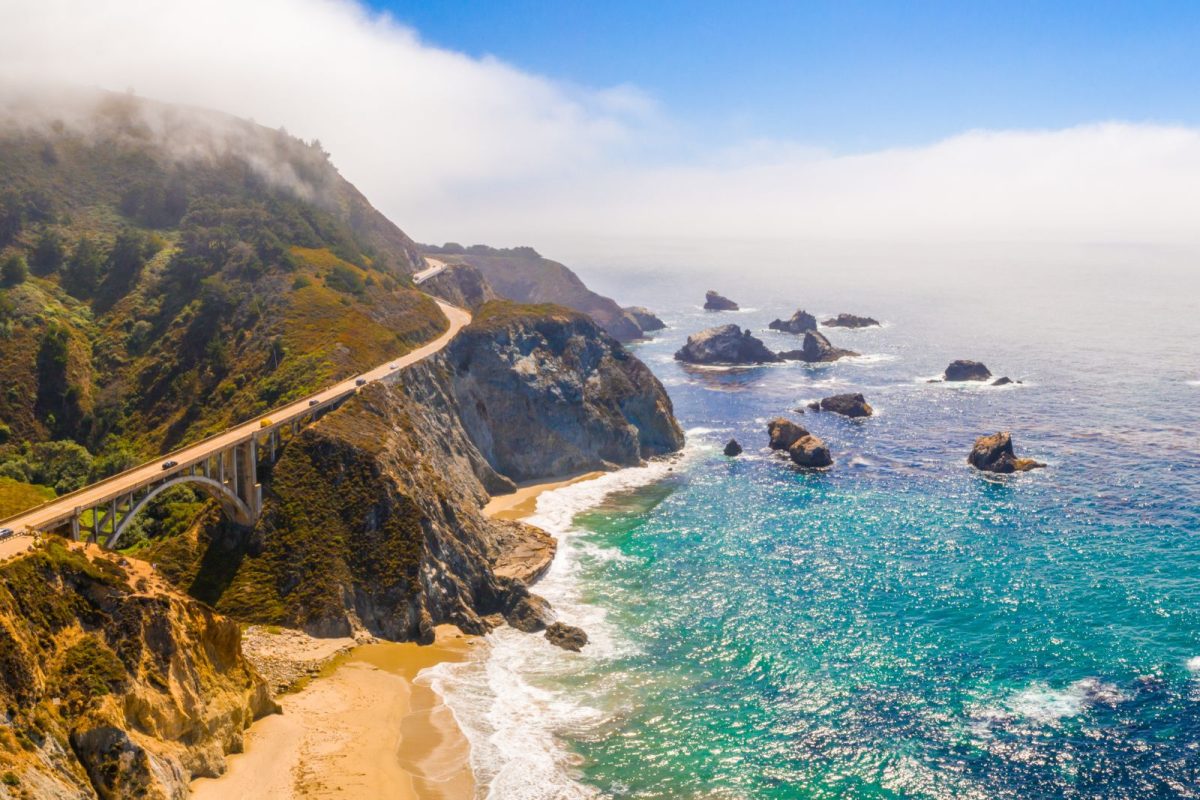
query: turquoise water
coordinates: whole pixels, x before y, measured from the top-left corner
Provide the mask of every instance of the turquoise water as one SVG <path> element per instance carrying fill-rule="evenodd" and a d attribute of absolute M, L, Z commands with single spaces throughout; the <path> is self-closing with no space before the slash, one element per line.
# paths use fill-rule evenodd
<path fill-rule="evenodd" d="M 1145 274 L 1116 286 L 1117 273 L 1013 276 L 1003 292 L 981 296 L 954 282 L 923 291 L 833 283 L 808 290 L 809 299 L 779 298 L 766 287 L 727 292 L 755 309 L 724 316 L 659 299 L 672 329 L 636 350 L 668 386 L 690 442 L 682 460 L 602 492 L 546 495 L 540 521 L 564 538 L 564 559 L 544 589 L 566 619 L 585 625 L 598 642 L 582 656 L 560 655 L 500 640 L 488 666 L 492 695 L 511 691 L 509 678 L 526 687 L 549 738 L 530 737 L 530 747 L 561 751 L 541 768 L 521 754 L 480 765 L 494 797 L 779 798 L 1167 798 L 1200 796 L 1200 401 L 1196 295 L 1178 275 Z M 689 371 L 669 359 L 686 334 L 719 321 L 737 321 L 780 350 L 790 337 L 759 330 L 800 304 L 817 313 L 849 311 L 881 317 L 887 327 L 860 332 L 828 331 L 831 340 L 869 357 L 820 368 L 794 364 L 730 371 Z M 830 444 L 837 463 L 829 473 L 802 473 L 764 451 L 766 419 L 782 414 L 801 421 Z M 1045 471 L 991 481 L 968 470 L 964 459 L 976 435 L 1012 429 L 1018 452 L 1050 463 Z M 924 382 L 953 358 L 976 358 L 1025 384 L 1008 388 L 953 388 Z M 787 414 L 811 398 L 862 390 L 879 415 L 853 422 L 827 414 Z M 732 435 L 744 444 L 746 456 L 727 460 L 718 449 Z"/>

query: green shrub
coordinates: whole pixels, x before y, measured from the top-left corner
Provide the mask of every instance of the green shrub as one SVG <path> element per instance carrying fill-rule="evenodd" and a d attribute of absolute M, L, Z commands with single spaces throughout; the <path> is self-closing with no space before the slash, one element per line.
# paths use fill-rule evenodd
<path fill-rule="evenodd" d="M 358 273 L 351 268 L 342 264 L 335 264 L 325 278 L 326 285 L 333 289 L 349 294 L 362 295 L 365 291 L 365 283 Z"/>
<path fill-rule="evenodd" d="M 6 285 L 11 286 L 19 284 L 24 282 L 28 276 L 28 268 L 24 257 L 15 253 L 6 258 L 0 268 L 0 279 Z"/>

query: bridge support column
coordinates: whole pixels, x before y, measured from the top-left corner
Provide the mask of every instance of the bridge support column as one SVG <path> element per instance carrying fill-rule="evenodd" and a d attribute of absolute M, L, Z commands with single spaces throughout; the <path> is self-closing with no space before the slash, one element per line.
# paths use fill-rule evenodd
<path fill-rule="evenodd" d="M 82 512 L 81 508 L 76 507 L 73 511 L 71 522 L 71 532 L 72 540 L 77 542 L 80 541 L 81 532 L 80 529 L 80 520 Z"/>
<path fill-rule="evenodd" d="M 235 458 L 237 465 L 237 494 L 248 509 L 255 520 L 260 516 L 261 508 L 262 488 L 257 479 L 257 468 L 258 448 L 257 437 L 251 437 L 250 441 L 237 446 Z"/>

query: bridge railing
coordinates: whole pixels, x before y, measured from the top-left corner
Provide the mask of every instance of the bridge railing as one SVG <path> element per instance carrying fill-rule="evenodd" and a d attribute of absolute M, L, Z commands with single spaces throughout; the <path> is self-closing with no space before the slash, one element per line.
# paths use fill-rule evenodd
<path fill-rule="evenodd" d="M 184 445 L 179 448 L 105 478 L 21 511 L 0 520 L 0 527 L 34 513 L 68 501 L 72 498 L 116 482 L 152 465 L 184 454 L 228 434 L 230 429 L 225 429 L 202 439 Z M 350 389 L 345 392 L 312 406 L 307 406 L 296 413 L 279 419 L 279 412 L 266 412 L 259 416 L 237 424 L 233 427 L 270 420 L 273 424 L 249 431 L 245 439 L 273 431 L 293 419 L 309 413 L 317 413 L 342 400 L 355 390 Z M 178 465 L 180 471 L 202 459 L 192 459 Z M 313 399 L 315 395 L 310 395 L 293 402 Z M 174 474 L 176 469 L 165 474 Z M 74 511 L 72 507 L 67 515 Z"/>
<path fill-rule="evenodd" d="M 228 434 L 229 428 L 216 433 L 118 473 L 14 514 L 0 520 L 0 527 L 4 527 L 28 515 L 50 508 L 79 495 L 118 481 L 152 465 L 184 454 L 191 450 Z M 356 385 L 314 406 L 304 406 L 296 413 L 286 417 L 279 417 L 280 410 L 286 406 L 237 424 L 232 427 L 270 420 L 272 424 L 254 429 L 247 435 L 246 439 L 272 431 L 291 421 L 308 413 L 316 413 L 343 400 L 358 390 Z M 332 387 L 327 388 L 298 399 L 286 405 L 312 400 Z M 190 459 L 178 466 L 179 471 L 199 461 Z M 434 298 L 440 306 L 449 304 Z M 449 313 L 445 318 L 450 322 Z M 174 474 L 177 470 L 172 470 L 169 474 Z"/>

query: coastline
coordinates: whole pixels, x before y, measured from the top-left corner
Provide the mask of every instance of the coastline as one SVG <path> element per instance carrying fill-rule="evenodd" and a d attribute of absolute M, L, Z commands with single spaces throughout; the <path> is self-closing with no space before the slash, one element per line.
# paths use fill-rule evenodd
<path fill-rule="evenodd" d="M 608 473 L 597 471 L 592 471 L 573 476 L 520 485 L 514 493 L 492 497 L 482 510 L 485 516 L 496 519 L 515 521 L 523 520 L 535 514 L 538 497 L 543 493 L 595 478 Z"/>
<path fill-rule="evenodd" d="M 304 798 L 395 798 L 399 800 L 450 800 L 474 795 L 474 782 L 469 763 L 469 746 L 448 707 L 431 687 L 414 679 L 425 668 L 444 661 L 458 661 L 466 658 L 476 640 L 450 625 L 438 626 L 435 644 L 423 646 L 412 643 L 376 643 L 361 645 L 333 659 L 318 678 L 294 693 L 278 698 L 284 713 L 260 719 L 246 732 L 244 753 L 228 756 L 228 770 L 218 778 L 200 778 L 190 782 L 192 797 L 205 800 L 239 797 Z"/>
<path fill-rule="evenodd" d="M 356 645 L 352 639 L 320 640 L 292 631 L 249 630 L 246 634 L 261 643 L 276 640 L 274 647 L 256 646 L 260 670 L 267 665 L 276 691 L 295 690 L 278 698 L 284 712 L 257 721 L 246 731 L 243 753 L 228 755 L 228 771 L 216 778 L 197 778 L 189 784 L 195 800 L 222 800 L 227 797 L 320 798 L 390 798 L 394 800 L 453 800 L 474 795 L 475 784 L 470 762 L 470 744 L 441 695 L 426 682 L 416 682 L 417 675 L 428 666 L 465 660 L 478 640 L 449 625 L 441 625 L 433 645 L 383 642 Z M 597 471 L 520 486 L 514 493 L 492 497 L 482 510 L 489 518 L 520 521 L 534 515 L 541 494 L 607 474 Z"/>

